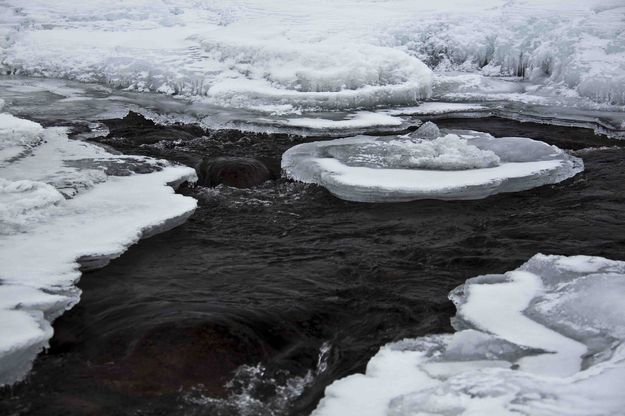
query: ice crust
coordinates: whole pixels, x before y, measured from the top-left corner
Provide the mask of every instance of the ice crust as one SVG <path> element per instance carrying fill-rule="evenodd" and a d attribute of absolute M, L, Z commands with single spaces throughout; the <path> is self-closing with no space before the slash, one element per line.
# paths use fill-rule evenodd
<path fill-rule="evenodd" d="M 176 186 L 183 181 L 195 181 L 194 169 L 148 158 L 114 155 L 97 146 L 68 138 L 64 128 L 43 128 L 39 124 L 4 113 L 0 115 L 0 146 L 11 151 L 0 163 L 0 385 L 13 383 L 24 377 L 36 356 L 47 344 L 53 333 L 51 322 L 79 300 L 80 290 L 74 285 L 81 275 L 79 269 L 102 266 L 143 237 L 177 226 L 194 211 L 196 204 L 194 199 L 175 194 L 170 184 Z M 147 173 L 135 173 L 138 167 Z"/>
<path fill-rule="evenodd" d="M 300 144 L 286 151 L 282 158 L 282 169 L 287 177 L 298 181 L 321 185 L 340 198 L 347 200 L 365 202 L 390 202 L 420 199 L 479 199 L 495 193 L 520 191 L 543 185 L 556 183 L 571 177 L 583 170 L 583 162 L 555 147 L 542 142 L 526 138 L 495 138 L 488 134 L 470 131 L 460 131 L 441 133 L 433 123 L 427 123 L 410 135 L 386 137 L 358 136 L 349 138 Z M 444 134 L 440 137 L 432 138 L 437 134 Z"/>
<path fill-rule="evenodd" d="M 620 0 L 489 0 L 485 1 L 443 0 L 433 4 L 408 0 L 320 1 L 295 4 L 286 0 L 217 0 L 205 3 L 192 0 L 95 0 L 78 4 L 71 0 L 6 0 L 0 9 L 0 56 L 4 72 L 105 83 L 129 89 L 202 98 L 214 104 L 243 109 L 278 108 L 284 111 L 373 108 L 378 106 L 415 105 L 416 101 L 430 96 L 441 97 L 456 94 L 502 94 L 503 99 L 530 98 L 625 104 L 625 33 L 622 24 L 625 8 Z"/>
<path fill-rule="evenodd" d="M 625 263 L 597 257 L 579 256 L 568 257 L 537 254 L 517 270 L 500 275 L 485 275 L 470 279 L 449 294 L 458 312 L 452 323 L 457 332 L 449 335 L 434 335 L 387 344 L 369 361 L 365 374 L 356 374 L 337 381 L 325 389 L 325 396 L 314 412 L 314 416 L 442 415 L 447 416 L 479 415 L 574 416 L 620 416 L 625 405 L 622 387 L 625 382 L 625 317 L 622 300 L 625 295 Z"/>
<path fill-rule="evenodd" d="M 320 118 L 312 118 L 308 117 L 292 118 L 288 119 L 286 124 L 289 126 L 302 127 L 313 129 L 340 130 L 378 127 L 402 126 L 402 119 L 381 113 L 369 112 L 360 111 L 356 113 L 348 119 L 340 120 L 332 120 Z"/>
<path fill-rule="evenodd" d="M 373 129 L 387 133 L 403 131 L 407 128 L 420 125 L 422 118 L 433 120 L 446 117 L 486 117 L 493 116 L 518 120 L 594 129 L 598 133 L 617 138 L 625 138 L 625 111 L 614 106 L 576 107 L 562 105 L 518 103 L 514 101 L 493 100 L 477 102 L 423 102 L 417 106 L 397 107 L 390 109 L 305 112 L 293 113 L 293 107 L 288 105 L 275 105 L 253 106 L 247 109 L 219 107 L 200 100 L 184 100 L 177 96 L 115 89 L 98 84 L 55 79 L 17 76 L 0 77 L 0 96 L 5 98 L 7 111 L 13 114 L 19 114 L 54 123 L 63 120 L 74 123 L 78 120 L 88 122 L 92 131 L 91 136 L 109 134 L 100 120 L 123 117 L 130 111 L 139 113 L 159 124 L 167 125 L 173 123 L 197 124 L 207 129 L 235 129 L 265 133 L 281 133 L 311 136 L 345 137 L 369 132 Z"/>
<path fill-rule="evenodd" d="M 0 113 L 0 136 L 4 139 L 0 143 L 0 166 L 7 164 L 13 159 L 17 158 L 27 152 L 40 141 L 42 140 L 42 136 L 43 128 L 38 124 L 30 121 L 17 118 L 5 113 Z"/>

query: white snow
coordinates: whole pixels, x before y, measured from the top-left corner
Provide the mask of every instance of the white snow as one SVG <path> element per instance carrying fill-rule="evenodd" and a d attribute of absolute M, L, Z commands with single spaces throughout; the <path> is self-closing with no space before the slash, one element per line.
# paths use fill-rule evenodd
<path fill-rule="evenodd" d="M 4 139 L 0 143 L 0 166 L 2 166 L 7 162 L 25 152 L 32 146 L 36 145 L 37 142 L 41 140 L 42 127 L 36 123 L 30 121 L 17 118 L 5 113 L 0 113 L 0 136 Z"/>
<path fill-rule="evenodd" d="M 392 116 L 407 115 L 433 115 L 454 113 L 463 112 L 479 112 L 488 110 L 488 107 L 478 104 L 463 103 L 443 102 L 425 102 L 417 106 L 397 108 L 395 109 L 385 111 L 385 113 Z"/>
<path fill-rule="evenodd" d="M 325 395 L 314 412 L 314 416 L 448 415 L 603 416 L 621 414 L 625 403 L 622 388 L 625 378 L 625 322 L 622 299 L 625 294 L 625 263 L 587 256 L 564 257 L 538 254 L 517 270 L 501 275 L 486 275 L 471 279 L 450 293 L 458 312 L 452 323 L 458 332 L 452 335 L 433 335 L 384 345 L 369 363 L 365 374 L 356 374 L 337 381 L 325 389 Z"/>
<path fill-rule="evenodd" d="M 11 143 L 17 149 L 11 159 L 0 165 L 0 335 L 0 384 L 12 383 L 25 375 L 37 353 L 45 347 L 52 334 L 51 322 L 78 301 L 80 292 L 74 285 L 80 276 L 79 262 L 88 268 L 100 266 L 119 255 L 142 237 L 170 228 L 180 223 L 195 210 L 196 200 L 176 194 L 168 184 L 176 185 L 184 180 L 195 181 L 195 173 L 193 169 L 147 158 L 113 155 L 101 148 L 87 143 L 68 139 L 63 128 L 42 128 L 38 124 L 0 113 L 0 143 Z M 148 167 L 151 173 L 139 174 L 132 172 L 137 166 Z"/>
<path fill-rule="evenodd" d="M 526 357 L 518 362 L 522 370 L 541 374 L 557 376 L 565 376 L 574 374 L 581 368 L 581 357 L 586 351 L 586 347 L 582 344 L 556 333 L 524 316 L 523 312 L 528 306 L 531 300 L 543 289 L 540 277 L 531 273 L 520 271 L 508 272 L 509 282 L 493 285 L 474 285 L 467 288 L 467 296 L 472 300 L 461 307 L 458 313 L 458 318 L 475 323 L 477 328 L 488 333 L 494 334 L 507 341 L 520 345 L 552 352 L 552 355 L 542 355 Z"/>
<path fill-rule="evenodd" d="M 296 118 L 291 118 L 287 120 L 286 125 L 294 127 L 302 127 L 314 129 L 339 130 L 344 129 L 353 129 L 375 127 L 402 126 L 402 119 L 381 113 L 369 112 L 360 111 L 354 114 L 350 118 L 342 120 L 334 120 L 319 118 L 310 118 L 306 117 Z"/>
<path fill-rule="evenodd" d="M 328 155 L 339 160 L 347 166 L 363 166 L 371 168 L 378 168 L 436 170 L 462 170 L 488 168 L 498 166 L 501 160 L 493 151 L 480 149 L 454 134 L 449 134 L 428 140 L 422 140 L 420 136 L 425 130 L 420 128 L 416 133 L 418 138 L 414 140 L 406 139 L 377 140 L 373 142 L 366 141 L 361 144 L 357 142 L 343 145 L 330 145 L 325 149 Z"/>
<path fill-rule="evenodd" d="M 45 183 L 26 180 L 10 181 L 0 178 L 0 230 L 3 234 L 13 231 L 23 230 L 26 224 L 37 221 L 48 213 L 50 209 L 54 209 L 58 204 L 65 200 L 63 195 L 52 186 Z"/>
<path fill-rule="evenodd" d="M 487 134 L 469 131 L 443 135 L 434 139 L 420 138 L 421 133 L 418 129 L 413 135 L 386 137 L 358 136 L 350 138 L 300 144 L 286 151 L 282 159 L 282 168 L 288 178 L 307 183 L 317 183 L 342 199 L 366 202 L 388 202 L 430 198 L 447 199 L 479 199 L 498 192 L 513 192 L 562 181 L 584 170 L 582 161 L 569 155 L 557 148 L 538 141 L 525 138 L 495 138 Z"/>
<path fill-rule="evenodd" d="M 623 26 L 625 7 L 620 0 L 489 0 L 485 1 L 443 0 L 433 3 L 404 0 L 323 0 L 302 3 L 283 0 L 217 0 L 205 3 L 192 0 L 98 0 L 78 3 L 71 0 L 6 0 L 0 10 L 0 58 L 5 72 L 99 82 L 130 89 L 182 95 L 229 107 L 249 109 L 277 107 L 294 112 L 315 109 L 355 109 L 397 105 L 412 106 L 431 95 L 442 97 L 455 93 L 484 94 L 500 93 L 513 99 L 527 95 L 560 102 L 564 97 L 578 106 L 589 101 L 625 105 L 625 38 Z"/>

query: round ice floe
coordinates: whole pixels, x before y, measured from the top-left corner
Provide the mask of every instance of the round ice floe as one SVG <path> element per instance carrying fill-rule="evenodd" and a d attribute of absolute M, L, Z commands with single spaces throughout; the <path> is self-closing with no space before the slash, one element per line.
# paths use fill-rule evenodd
<path fill-rule="evenodd" d="M 543 185 L 556 183 L 571 177 L 583 170 L 583 162 L 558 148 L 539 141 L 526 138 L 496 138 L 484 133 L 461 131 L 445 134 L 433 139 L 421 138 L 435 129 L 428 125 L 428 131 L 404 136 L 383 137 L 361 136 L 322 142 L 315 142 L 298 145 L 285 152 L 282 159 L 282 168 L 288 178 L 308 183 L 315 183 L 324 187 L 338 197 L 346 200 L 368 202 L 388 202 L 421 199 L 479 199 L 496 193 L 521 191 Z"/>

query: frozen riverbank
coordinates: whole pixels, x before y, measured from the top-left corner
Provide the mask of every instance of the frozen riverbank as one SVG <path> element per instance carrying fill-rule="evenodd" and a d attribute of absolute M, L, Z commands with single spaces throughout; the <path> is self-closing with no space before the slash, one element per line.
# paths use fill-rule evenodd
<path fill-rule="evenodd" d="M 180 224 L 193 213 L 196 203 L 193 199 L 175 194 L 172 188 L 183 182 L 196 180 L 194 169 L 148 158 L 113 155 L 97 145 L 69 139 L 65 128 L 44 128 L 38 124 L 3 113 L 0 118 L 0 331 L 3 335 L 0 345 L 0 384 L 10 384 L 24 377 L 37 353 L 41 352 L 53 334 L 51 322 L 79 301 L 80 292 L 75 285 L 83 270 L 105 265 L 143 237 L 170 229 Z"/>
<path fill-rule="evenodd" d="M 449 294 L 458 311 L 452 322 L 457 333 L 403 340 L 383 347 L 368 364 L 365 375 L 354 375 L 338 381 L 326 389 L 326 394 L 313 416 L 353 415 L 460 415 L 483 414 L 512 415 L 619 415 L 625 403 L 620 387 L 625 379 L 623 297 L 625 293 L 625 262 L 617 262 L 599 257 L 575 256 L 547 256 L 538 254 L 516 270 L 502 274 L 490 274 L 470 279 Z"/>
<path fill-rule="evenodd" d="M 492 0 L 476 3 L 459 0 L 446 0 L 433 5 L 404 0 L 355 2 L 347 0 L 294 5 L 287 1 L 216 1 L 206 5 L 191 1 L 94 1 L 78 6 L 72 1 L 7 1 L 0 7 L 0 22 L 4 40 L 0 47 L 1 68 L 5 73 L 43 76 L 102 83 L 110 86 L 180 96 L 219 106 L 266 113 L 297 114 L 310 111 L 367 109 L 412 104 L 427 98 L 454 100 L 502 101 L 604 109 L 625 104 L 625 47 L 622 24 L 625 8 L 616 0 L 571 1 L 555 0 Z"/>

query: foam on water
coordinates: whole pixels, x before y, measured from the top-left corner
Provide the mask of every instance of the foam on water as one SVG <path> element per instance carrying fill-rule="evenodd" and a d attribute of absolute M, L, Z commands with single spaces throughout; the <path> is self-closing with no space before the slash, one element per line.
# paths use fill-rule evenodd
<path fill-rule="evenodd" d="M 80 276 L 79 267 L 89 268 L 102 266 L 140 238 L 175 226 L 192 214 L 196 204 L 195 200 L 175 194 L 169 185 L 176 186 L 182 182 L 195 180 L 195 170 L 148 158 L 112 155 L 100 147 L 68 138 L 64 128 L 44 128 L 38 124 L 3 113 L 0 117 L 0 140 L 3 158 L 0 162 L 0 295 L 0 384 L 12 383 L 24 377 L 36 355 L 46 346 L 53 333 L 51 322 L 78 301 L 80 293 L 75 284 Z"/>
<path fill-rule="evenodd" d="M 216 398 L 207 396 L 199 391 L 193 391 L 184 396 L 185 402 L 201 406 L 203 412 L 222 414 L 234 414 L 242 416 L 271 416 L 283 414 L 288 414 L 294 401 L 319 377 L 326 372 L 332 344 L 324 341 L 319 350 L 316 366 L 301 376 L 293 375 L 283 370 L 277 374 L 273 373 L 260 363 L 254 366 L 246 365 L 237 368 L 231 380 L 227 382 L 225 386 L 229 393 L 227 398 Z"/>
<path fill-rule="evenodd" d="M 481 415 L 486 414 L 509 415 L 619 415 L 625 404 L 621 391 L 625 375 L 624 321 L 622 298 L 625 293 L 625 263 L 594 257 L 580 256 L 568 257 L 537 254 L 517 270 L 500 275 L 486 275 L 473 278 L 451 292 L 450 299 L 456 304 L 457 314 L 452 322 L 457 332 L 452 335 L 437 335 L 405 340 L 383 346 L 368 364 L 366 374 L 356 374 L 337 381 L 328 387 L 313 416 L 352 415 Z"/>

